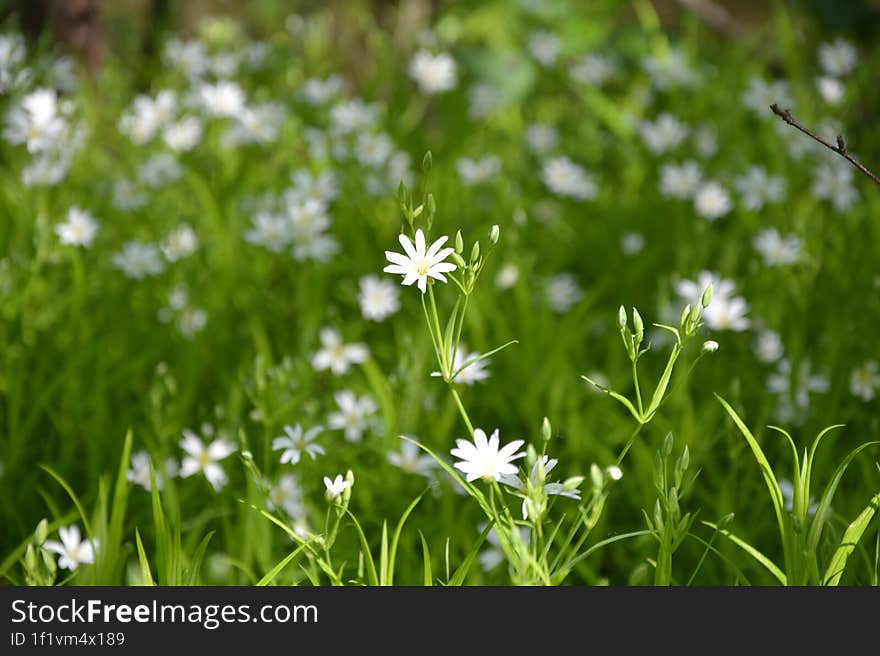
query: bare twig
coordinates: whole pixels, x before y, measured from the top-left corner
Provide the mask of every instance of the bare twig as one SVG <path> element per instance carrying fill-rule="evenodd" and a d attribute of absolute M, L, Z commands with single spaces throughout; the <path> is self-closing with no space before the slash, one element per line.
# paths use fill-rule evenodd
<path fill-rule="evenodd" d="M 836 140 L 838 144 L 834 145 L 804 126 L 793 117 L 790 110 L 781 110 L 778 105 L 774 103 L 770 107 L 774 114 L 780 117 L 783 121 L 807 135 L 827 148 L 843 157 L 859 170 L 880 186 L 880 178 L 857 160 L 848 150 L 844 139 L 842 135 L 837 135 Z"/>

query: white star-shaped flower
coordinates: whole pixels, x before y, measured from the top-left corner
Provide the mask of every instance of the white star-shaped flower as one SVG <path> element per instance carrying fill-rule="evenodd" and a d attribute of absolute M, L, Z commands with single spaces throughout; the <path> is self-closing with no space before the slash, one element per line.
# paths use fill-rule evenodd
<path fill-rule="evenodd" d="M 415 232 L 415 240 L 414 244 L 404 233 L 398 236 L 406 255 L 390 251 L 385 252 L 387 260 L 392 263 L 382 270 L 387 273 L 405 275 L 401 285 L 409 286 L 417 282 L 419 288 L 422 293 L 426 293 L 428 277 L 447 283 L 444 273 L 456 270 L 456 264 L 443 261 L 454 252 L 453 248 L 441 248 L 449 238 L 445 236 L 441 237 L 426 249 L 425 235 L 420 228 Z"/>
<path fill-rule="evenodd" d="M 517 452 L 518 448 L 523 445 L 524 440 L 515 440 L 499 448 L 500 440 L 497 428 L 488 439 L 483 429 L 474 429 L 473 443 L 460 439 L 456 441 L 457 448 L 451 450 L 451 454 L 460 460 L 454 463 L 454 467 L 465 474 L 467 483 L 479 479 L 500 481 L 504 476 L 516 475 L 518 471 L 517 467 L 510 463 L 514 460 L 525 456 L 525 452 Z"/>

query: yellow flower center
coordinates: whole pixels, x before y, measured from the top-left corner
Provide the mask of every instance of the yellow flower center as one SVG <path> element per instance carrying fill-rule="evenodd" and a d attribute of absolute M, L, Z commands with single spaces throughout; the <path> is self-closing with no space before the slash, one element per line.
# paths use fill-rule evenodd
<path fill-rule="evenodd" d="M 418 275 L 423 276 L 427 275 L 429 268 L 429 266 L 426 260 L 422 260 L 422 261 L 418 263 L 416 267 L 416 271 Z"/>

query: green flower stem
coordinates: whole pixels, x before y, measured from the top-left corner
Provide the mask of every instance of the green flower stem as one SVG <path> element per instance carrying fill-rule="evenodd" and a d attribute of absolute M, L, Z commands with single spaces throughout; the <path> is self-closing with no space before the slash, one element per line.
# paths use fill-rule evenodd
<path fill-rule="evenodd" d="M 449 388 L 465 424 L 468 430 L 468 434 L 472 437 L 474 433 L 474 428 L 465 409 L 458 393 L 453 384 L 450 381 Z"/>
<path fill-rule="evenodd" d="M 644 410 L 638 377 L 637 368 L 637 360 L 633 359 L 631 362 L 632 368 L 632 372 L 636 396 L 637 402 L 637 407 L 640 415 L 644 416 Z"/>
<path fill-rule="evenodd" d="M 443 343 L 443 332 L 441 328 L 433 289 L 433 285 L 428 285 L 428 291 L 431 307 L 431 311 L 433 322 L 433 329 L 436 331 L 437 341 L 440 345 L 440 365 L 443 376 L 447 378 L 452 374 L 448 362 L 448 358 L 450 354 L 447 353 L 447 345 Z"/>

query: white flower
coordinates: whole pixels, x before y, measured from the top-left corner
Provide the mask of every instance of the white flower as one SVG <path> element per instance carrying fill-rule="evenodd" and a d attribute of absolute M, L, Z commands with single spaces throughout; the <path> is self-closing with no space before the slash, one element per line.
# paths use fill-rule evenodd
<path fill-rule="evenodd" d="M 203 132 L 203 127 L 201 122 L 198 118 L 191 116 L 182 118 L 180 121 L 167 125 L 164 129 L 162 135 L 163 140 L 169 148 L 177 152 L 183 152 L 191 150 L 200 143 Z"/>
<path fill-rule="evenodd" d="M 196 40 L 184 41 L 172 36 L 167 43 L 163 53 L 163 62 L 167 65 L 178 67 L 184 74 L 191 78 L 196 78 L 206 73 L 210 65 L 210 61 L 202 43 Z"/>
<path fill-rule="evenodd" d="M 122 115 L 119 121 L 118 129 L 136 144 L 142 145 L 152 140 L 157 134 L 161 130 L 172 121 L 178 107 L 177 95 L 172 90 L 162 90 L 153 98 L 144 95 L 136 96 L 130 109 Z"/>
<path fill-rule="evenodd" d="M 316 78 L 310 78 L 304 81 L 301 87 L 300 91 L 307 102 L 313 105 L 323 105 L 337 97 L 343 91 L 343 80 L 341 76 L 337 75 L 332 75 L 324 79 Z"/>
<path fill-rule="evenodd" d="M 744 206 L 751 210 L 759 210 L 766 204 L 781 202 L 786 196 L 786 180 L 780 176 L 774 176 L 768 175 L 766 169 L 760 166 L 752 166 L 741 176 L 735 179 L 734 185 L 742 196 Z"/>
<path fill-rule="evenodd" d="M 597 87 L 602 87 L 618 72 L 618 65 L 615 59 L 598 54 L 588 54 L 575 62 L 569 69 L 569 73 L 572 79 L 582 84 Z"/>
<path fill-rule="evenodd" d="M 389 136 L 384 133 L 372 134 L 366 133 L 362 133 L 358 135 L 355 147 L 355 153 L 359 163 L 367 167 L 377 167 L 385 165 L 394 151 L 394 144 Z"/>
<path fill-rule="evenodd" d="M 60 527 L 58 532 L 62 542 L 51 540 L 45 541 L 42 546 L 46 550 L 60 555 L 58 565 L 63 569 L 76 570 L 80 564 L 92 564 L 98 547 L 98 539 L 82 540 L 79 526 L 73 525 L 69 527 Z"/>
<path fill-rule="evenodd" d="M 695 147 L 699 155 L 704 158 L 708 158 L 714 156 L 718 150 L 718 139 L 717 130 L 712 124 L 703 124 L 695 129 L 692 136 Z"/>
<path fill-rule="evenodd" d="M 621 236 L 620 243 L 621 250 L 625 255 L 632 256 L 636 255 L 644 249 L 645 239 L 641 233 L 635 232 L 626 232 Z"/>
<path fill-rule="evenodd" d="M 21 98 L 20 102 L 11 108 L 6 117 L 6 125 L 3 136 L 12 145 L 25 144 L 29 153 L 51 152 L 63 138 L 68 129 L 67 124 L 59 114 L 57 98 L 54 90 L 39 88 Z"/>
<path fill-rule="evenodd" d="M 531 55 L 543 66 L 548 67 L 553 65 L 560 55 L 562 48 L 562 43 L 558 36 L 551 32 L 544 30 L 535 30 L 529 36 L 527 43 L 527 48 Z"/>
<path fill-rule="evenodd" d="M 345 438 L 350 442 L 360 442 L 367 427 L 370 416 L 379 408 L 374 400 L 368 396 L 358 397 L 352 392 L 348 390 L 342 390 L 333 395 L 340 411 L 332 413 L 328 416 L 328 424 L 331 429 L 344 430 Z"/>
<path fill-rule="evenodd" d="M 208 115 L 214 117 L 238 117 L 244 112 L 246 99 L 243 91 L 235 82 L 221 81 L 213 85 L 204 83 L 199 86 L 197 90 L 198 102 Z"/>
<path fill-rule="evenodd" d="M 702 350 L 708 353 L 712 353 L 718 350 L 719 346 L 718 342 L 714 340 L 706 340 L 702 346 Z"/>
<path fill-rule="evenodd" d="M 544 289 L 548 304 L 553 311 L 559 314 L 567 312 L 572 306 L 583 298 L 583 291 L 579 285 L 575 276 L 569 273 L 561 273 L 547 279 L 545 283 Z"/>
<path fill-rule="evenodd" d="M 157 153 L 144 161 L 139 169 L 138 175 L 141 182 L 146 185 L 153 188 L 159 188 L 177 180 L 182 176 L 183 171 L 181 166 L 175 157 L 167 153 Z"/>
<path fill-rule="evenodd" d="M 642 66 L 652 79 L 654 86 L 659 89 L 663 90 L 678 86 L 688 86 L 693 84 L 698 80 L 692 68 L 684 51 L 679 49 L 666 49 L 659 55 L 652 55 L 645 57 L 642 61 Z"/>
<path fill-rule="evenodd" d="M 482 381 L 490 377 L 490 373 L 486 368 L 488 365 L 488 358 L 470 363 L 456 375 L 454 379 L 457 382 L 469 385 Z M 481 353 L 475 352 L 469 352 L 460 346 L 455 351 L 451 364 L 452 371 L 456 370 L 466 363 L 479 357 Z M 440 375 L 440 372 L 433 372 L 432 375 Z"/>
<path fill-rule="evenodd" d="M 434 459 L 422 452 L 418 445 L 413 442 L 405 440 L 401 440 L 400 450 L 388 453 L 388 462 L 409 474 L 417 474 L 429 479 L 433 479 L 433 472 L 436 466 Z"/>
<path fill-rule="evenodd" d="M 542 181 L 555 194 L 577 200 L 594 199 L 598 193 L 598 186 L 592 176 L 582 167 L 574 162 L 566 156 L 560 156 L 551 159 L 544 163 L 541 175 Z"/>
<path fill-rule="evenodd" d="M 276 142 L 287 113 L 284 107 L 277 103 L 266 103 L 261 105 L 245 108 L 235 116 L 235 121 L 224 134 L 222 138 L 223 144 L 228 147 L 233 147 L 246 144 L 262 143 L 263 144 Z"/>
<path fill-rule="evenodd" d="M 131 467 L 126 473 L 126 479 L 130 482 L 138 485 L 151 492 L 152 486 L 150 471 L 151 460 L 149 454 L 145 451 L 139 451 L 131 454 Z M 154 470 L 157 488 L 161 490 L 164 482 L 160 471 Z"/>
<path fill-rule="evenodd" d="M 68 209 L 66 222 L 56 225 L 55 230 L 62 244 L 78 246 L 87 248 L 90 247 L 98 231 L 99 227 L 93 216 L 88 212 L 75 206 Z"/>
<path fill-rule="evenodd" d="M 816 87 L 820 95 L 826 103 L 833 106 L 837 106 L 843 101 L 845 93 L 845 86 L 840 80 L 834 77 L 822 76 L 816 79 Z"/>
<path fill-rule="evenodd" d="M 339 332 L 326 326 L 320 333 L 322 348 L 312 356 L 312 365 L 318 371 L 330 369 L 334 375 L 341 375 L 348 372 L 352 364 L 359 364 L 365 362 L 369 357 L 369 351 L 366 345 L 362 343 L 344 344 Z"/>
<path fill-rule="evenodd" d="M 639 125 L 638 130 L 645 144 L 652 153 L 661 154 L 674 149 L 686 139 L 689 133 L 688 127 L 673 116 L 667 113 L 660 113 L 653 123 L 649 121 L 642 121 Z"/>
<path fill-rule="evenodd" d="M 289 463 L 295 466 L 299 462 L 303 453 L 307 454 L 313 461 L 319 455 L 325 455 L 325 450 L 321 445 L 314 443 L 315 438 L 323 431 L 323 426 L 317 425 L 304 432 L 300 424 L 294 426 L 286 425 L 283 428 L 285 435 L 274 438 L 272 444 L 272 450 L 282 450 L 280 461 L 283 464 Z"/>
<path fill-rule="evenodd" d="M 834 42 L 821 44 L 818 51 L 820 65 L 826 74 L 837 77 L 842 77 L 850 73 L 855 67 L 858 62 L 858 54 L 855 47 L 849 42 L 841 38 L 837 38 Z"/>
<path fill-rule="evenodd" d="M 775 80 L 769 83 L 761 78 L 755 77 L 750 79 L 748 87 L 742 96 L 742 104 L 758 116 L 767 119 L 773 116 L 769 107 L 773 104 L 777 104 L 784 109 L 792 108 L 793 101 L 788 84 L 785 80 Z"/>
<path fill-rule="evenodd" d="M 553 125 L 542 123 L 536 123 L 530 125 L 525 129 L 524 136 L 526 144 L 531 151 L 538 154 L 546 154 L 552 151 L 558 146 L 560 138 L 558 129 Z"/>
<path fill-rule="evenodd" d="M 339 497 L 348 489 L 352 487 L 351 481 L 344 479 L 340 473 L 332 480 L 326 476 L 322 478 L 325 485 L 327 499 L 330 501 L 334 500 Z"/>
<path fill-rule="evenodd" d="M 389 281 L 381 279 L 374 275 L 368 275 L 361 278 L 359 282 L 360 291 L 358 299 L 363 316 L 371 321 L 381 321 L 397 312 L 400 308 L 399 295 L 399 288 Z"/>
<path fill-rule="evenodd" d="M 140 279 L 149 276 L 159 275 L 164 269 L 159 250 L 155 245 L 142 243 L 137 241 L 130 241 L 123 244 L 123 250 L 113 255 L 112 260 L 115 267 L 123 271 L 128 278 Z"/>
<path fill-rule="evenodd" d="M 485 156 L 479 159 L 473 159 L 465 157 L 459 158 L 456 162 L 456 168 L 464 184 L 469 185 L 478 185 L 483 184 L 491 180 L 498 175 L 501 169 L 501 160 L 496 156 Z"/>
<path fill-rule="evenodd" d="M 711 304 L 704 310 L 703 319 L 707 326 L 714 330 L 730 330 L 739 332 L 747 330 L 751 324 L 750 320 L 745 316 L 749 310 L 747 303 L 743 297 L 723 298 L 717 298 L 713 296 Z"/>
<path fill-rule="evenodd" d="M 488 84 L 477 83 L 471 86 L 468 91 L 468 97 L 469 101 L 468 110 L 468 115 L 473 119 L 482 119 L 490 116 L 493 112 L 504 104 L 505 100 L 505 96 L 496 88 Z"/>
<path fill-rule="evenodd" d="M 768 228 L 758 233 L 753 242 L 754 246 L 762 256 L 765 266 L 776 267 L 795 263 L 800 259 L 802 250 L 802 241 L 797 235 L 791 234 L 783 237 L 776 228 Z"/>
<path fill-rule="evenodd" d="M 290 175 L 294 190 L 301 199 L 295 202 L 304 202 L 310 200 L 316 200 L 327 206 L 339 195 L 339 184 L 335 174 L 329 170 L 314 174 L 307 169 L 299 169 Z"/>
<path fill-rule="evenodd" d="M 129 210 L 138 209 L 144 206 L 147 201 L 147 196 L 137 188 L 134 182 L 126 179 L 120 179 L 114 183 L 113 190 L 112 204 L 116 208 L 122 210 Z"/>
<path fill-rule="evenodd" d="M 416 82 L 423 93 L 430 95 L 449 91 L 455 88 L 457 84 L 457 70 L 455 61 L 451 55 L 444 53 L 433 55 L 429 51 L 421 50 L 416 53 L 410 61 L 409 74 Z"/>
<path fill-rule="evenodd" d="M 461 439 L 456 440 L 457 448 L 451 450 L 451 455 L 461 460 L 454 463 L 454 467 L 465 474 L 467 483 L 480 479 L 500 481 L 504 475 L 517 475 L 517 468 L 512 461 L 525 456 L 525 452 L 517 452 L 518 448 L 524 444 L 524 440 L 515 440 L 499 448 L 500 441 L 498 428 L 488 439 L 483 429 L 478 428 L 474 430 L 473 442 Z"/>
<path fill-rule="evenodd" d="M 539 482 L 540 467 L 543 467 L 545 476 L 553 470 L 558 463 L 558 459 L 552 459 L 542 454 L 540 461 L 536 461 L 531 468 L 527 479 L 520 478 L 519 472 L 502 476 L 500 482 L 527 496 L 530 487 L 537 487 Z M 578 500 L 582 497 L 579 489 L 569 489 L 561 483 L 555 482 L 545 482 L 543 486 L 543 493 L 549 496 L 561 496 Z M 524 497 L 522 504 L 522 513 L 524 521 L 529 518 L 529 508 L 534 505 L 529 503 L 529 497 Z"/>
<path fill-rule="evenodd" d="M 767 387 L 769 391 L 793 399 L 797 407 L 803 411 L 809 407 L 809 398 L 811 393 L 826 393 L 829 388 L 829 382 L 825 376 L 812 374 L 809 360 L 803 360 L 795 371 L 788 359 L 781 359 L 778 364 L 777 372 L 769 376 L 767 380 Z"/>
<path fill-rule="evenodd" d="M 347 134 L 364 131 L 373 125 L 377 119 L 378 110 L 376 105 L 368 105 L 358 98 L 348 101 L 339 103 L 333 106 L 330 113 L 330 119 L 333 132 L 337 134 Z"/>
<path fill-rule="evenodd" d="M 409 286 L 417 282 L 417 286 L 423 294 L 427 291 L 428 277 L 447 283 L 444 273 L 456 270 L 456 264 L 443 261 L 454 252 L 453 248 L 441 248 L 449 240 L 447 236 L 440 237 L 427 249 L 424 235 L 421 229 L 417 229 L 414 244 L 405 234 L 400 234 L 398 239 L 406 255 L 390 251 L 385 251 L 386 259 L 393 264 L 385 266 L 383 271 L 388 273 L 405 275 L 401 285 Z"/>
<path fill-rule="evenodd" d="M 693 197 L 697 192 L 702 181 L 702 172 L 698 163 L 693 160 L 688 160 L 680 164 L 666 163 L 661 166 L 659 188 L 662 195 L 680 199 L 688 199 Z"/>
<path fill-rule="evenodd" d="M 260 211 L 251 218 L 252 227 L 245 232 L 244 238 L 247 242 L 264 247 L 273 252 L 279 252 L 293 241 L 293 226 L 286 216 Z"/>
<path fill-rule="evenodd" d="M 198 238 L 195 232 L 189 225 L 184 223 L 172 232 L 163 243 L 161 249 L 166 258 L 171 263 L 189 256 L 194 252 L 198 246 Z"/>
<path fill-rule="evenodd" d="M 517 282 L 519 278 L 519 269 L 516 264 L 508 263 L 502 266 L 498 271 L 495 278 L 495 284 L 499 289 L 504 290 L 512 288 Z"/>
<path fill-rule="evenodd" d="M 784 354 L 784 347 L 781 338 L 778 333 L 771 330 L 762 330 L 757 336 L 754 342 L 754 347 L 755 353 L 759 360 L 765 363 L 777 362 Z"/>
<path fill-rule="evenodd" d="M 620 467 L 616 465 L 611 465 L 607 467 L 606 466 L 605 471 L 611 480 L 615 481 L 619 481 L 623 477 L 623 473 Z"/>
<path fill-rule="evenodd" d="M 698 215 L 712 221 L 716 220 L 730 212 L 733 206 L 730 196 L 725 188 L 715 181 L 707 181 L 699 187 L 694 197 L 694 207 Z"/>
<path fill-rule="evenodd" d="M 880 386 L 880 366 L 877 361 L 866 361 L 862 366 L 852 370 L 850 381 L 850 390 L 853 395 L 863 401 L 870 401 L 874 399 L 876 391 Z"/>
<path fill-rule="evenodd" d="M 301 517 L 304 512 L 302 490 L 295 476 L 289 473 L 281 475 L 273 487 L 269 490 L 268 497 L 268 504 L 270 511 L 278 507 L 282 508 L 289 517 L 296 518 Z"/>
<path fill-rule="evenodd" d="M 852 185 L 854 176 L 852 168 L 847 161 L 836 161 L 830 162 L 822 162 L 818 164 L 815 170 L 812 192 L 816 198 L 829 200 L 836 212 L 845 212 L 859 201 L 859 193 Z"/>
<path fill-rule="evenodd" d="M 236 451 L 236 446 L 230 442 L 219 438 L 207 445 L 194 433 L 187 429 L 183 429 L 184 438 L 179 445 L 188 454 L 182 459 L 180 477 L 185 478 L 197 473 L 202 472 L 217 492 L 227 483 L 228 479 L 223 468 L 217 463 Z"/>

